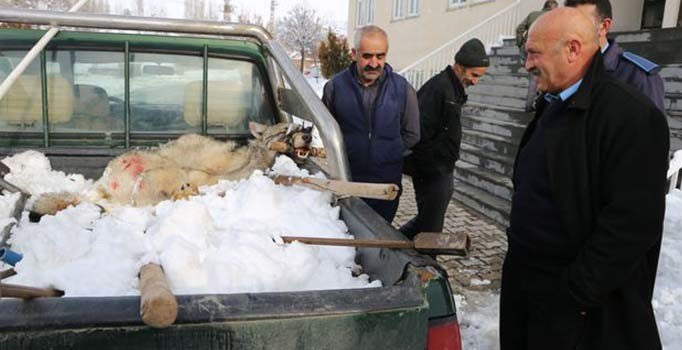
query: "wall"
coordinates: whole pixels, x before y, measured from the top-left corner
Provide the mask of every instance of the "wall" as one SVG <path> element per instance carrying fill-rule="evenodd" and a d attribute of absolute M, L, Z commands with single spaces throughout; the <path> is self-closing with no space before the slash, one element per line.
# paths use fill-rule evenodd
<path fill-rule="evenodd" d="M 611 0 L 612 8 L 613 9 L 614 25 L 612 31 L 628 31 L 639 30 L 641 27 L 642 15 L 644 0 Z"/>
<path fill-rule="evenodd" d="M 397 20 L 392 20 L 393 0 L 375 0 L 375 11 L 374 24 L 379 26 L 386 30 L 389 36 L 389 50 L 388 61 L 395 69 L 399 70 L 417 60 L 463 32 L 469 29 L 515 1 L 513 0 L 487 0 L 479 1 L 471 0 L 470 4 L 448 10 L 448 0 L 422 0 L 419 17 Z M 357 0 L 350 0 L 349 4 L 348 35 L 351 42 L 356 28 Z"/>

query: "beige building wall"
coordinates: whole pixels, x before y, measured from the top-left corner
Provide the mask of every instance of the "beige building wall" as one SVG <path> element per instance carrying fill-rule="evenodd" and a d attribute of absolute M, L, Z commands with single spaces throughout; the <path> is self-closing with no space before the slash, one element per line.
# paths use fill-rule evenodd
<path fill-rule="evenodd" d="M 642 17 L 642 13 L 644 4 L 644 0 L 611 0 L 614 22 L 614 26 L 612 31 L 635 31 L 641 29 Z"/>
<path fill-rule="evenodd" d="M 515 1 L 513 0 L 468 0 L 469 4 L 448 9 L 448 0 L 421 0 L 421 7 L 419 16 L 397 20 L 392 20 L 393 0 L 375 0 L 374 24 L 379 26 L 386 30 L 389 36 L 389 51 L 387 61 L 397 70 L 404 68 L 455 37 L 483 21 Z M 351 46 L 355 30 L 357 26 L 357 0 L 349 0 L 348 36 Z"/>

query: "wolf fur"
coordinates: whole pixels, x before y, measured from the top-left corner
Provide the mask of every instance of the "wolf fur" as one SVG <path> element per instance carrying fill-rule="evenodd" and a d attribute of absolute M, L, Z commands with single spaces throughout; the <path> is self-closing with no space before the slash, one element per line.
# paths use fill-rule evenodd
<path fill-rule="evenodd" d="M 197 194 L 200 186 L 216 184 L 220 179 L 235 180 L 245 178 L 258 169 L 265 170 L 273 164 L 276 152 L 269 150 L 269 144 L 274 141 L 285 142 L 292 146 L 293 154 L 287 154 L 296 160 L 300 150 L 308 148 L 311 140 L 310 129 L 293 126 L 287 123 L 281 123 L 270 126 L 256 123 L 250 123 L 250 129 L 255 138 L 244 145 L 234 141 L 223 142 L 207 137 L 195 134 L 188 134 L 156 148 L 126 152 L 110 161 L 105 169 L 102 177 L 95 182 L 94 191 L 85 196 L 64 192 L 43 194 L 34 202 L 33 211 L 39 215 L 52 214 L 67 207 L 84 201 L 95 202 L 105 200 L 110 203 L 138 206 L 154 205 L 164 200 L 174 200 Z"/>

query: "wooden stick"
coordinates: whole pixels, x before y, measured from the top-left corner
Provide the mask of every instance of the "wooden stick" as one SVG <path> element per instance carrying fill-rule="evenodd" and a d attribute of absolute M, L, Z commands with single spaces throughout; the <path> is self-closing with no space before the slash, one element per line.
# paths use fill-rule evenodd
<path fill-rule="evenodd" d="M 275 175 L 273 179 L 275 183 L 285 185 L 291 185 L 296 184 L 320 191 L 333 193 L 337 195 L 354 196 L 365 198 L 369 198 L 387 200 L 392 200 L 396 198 L 399 191 L 398 185 L 392 184 L 368 183 L 358 182 L 354 182 L 326 179 L 322 179 L 310 177 L 302 177 Z"/>
<path fill-rule="evenodd" d="M 13 276 L 17 274 L 15 270 L 12 268 L 0 272 L 0 280 Z"/>
<path fill-rule="evenodd" d="M 344 239 L 332 238 L 312 237 L 280 236 L 284 243 L 290 243 L 296 241 L 306 244 L 334 246 L 362 247 L 375 248 L 406 249 L 414 249 L 422 253 L 438 255 L 453 255 L 464 256 L 468 255 L 471 245 L 471 240 L 466 232 L 445 233 L 423 232 L 416 235 L 413 240 L 360 239 Z"/>
<path fill-rule="evenodd" d="M 150 263 L 143 266 L 140 270 L 139 276 L 141 297 L 140 302 L 140 314 L 144 323 L 155 328 L 164 328 L 173 324 L 177 318 L 178 308 L 177 301 L 170 288 L 161 266 L 157 264 Z"/>
<path fill-rule="evenodd" d="M 359 247 L 381 248 L 404 249 L 413 249 L 415 244 L 411 241 L 399 240 L 358 239 L 346 239 L 332 238 L 310 237 L 286 236 L 280 236 L 285 243 L 291 243 L 295 241 L 306 244 L 336 246 Z"/>
<path fill-rule="evenodd" d="M 17 285 L 0 283 L 0 297 L 9 297 L 25 299 L 31 299 L 41 297 L 60 297 L 64 295 L 64 292 L 60 290 L 52 288 L 39 288 Z"/>

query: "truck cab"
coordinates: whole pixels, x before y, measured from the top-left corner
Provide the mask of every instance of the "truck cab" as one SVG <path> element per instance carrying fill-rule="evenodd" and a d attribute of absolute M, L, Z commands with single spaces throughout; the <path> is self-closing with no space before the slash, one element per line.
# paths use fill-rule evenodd
<path fill-rule="evenodd" d="M 329 177 L 349 180 L 347 160 L 340 128 L 277 42 L 262 28 L 249 25 L 154 18 L 0 9 L 0 21 L 70 27 L 57 33 L 0 101 L 0 156 L 8 156 L 31 148 L 47 155 L 55 169 L 97 179 L 110 159 L 132 148 L 155 145 L 192 132 L 224 140 L 249 139 L 248 121 L 270 124 L 300 118 L 317 126 L 328 156 L 324 169 Z M 44 298 L 28 301 L 0 298 L 0 341 L 4 348 L 21 349 L 45 348 L 58 349 L 92 348 L 108 349 L 462 349 L 455 305 L 446 273 L 432 257 L 410 250 L 357 248 L 356 261 L 371 278 L 381 280 L 384 287 L 362 289 L 177 296 L 180 309 L 174 326 L 160 330 L 145 326 L 140 318 L 140 297 L 90 297 Z M 383 239 L 406 239 L 356 197 L 338 199 L 341 218 L 356 238 Z M 46 31 L 42 29 L 4 29 L 0 29 L 0 69 L 5 77 Z M 320 169 L 311 162 L 303 166 Z"/>

